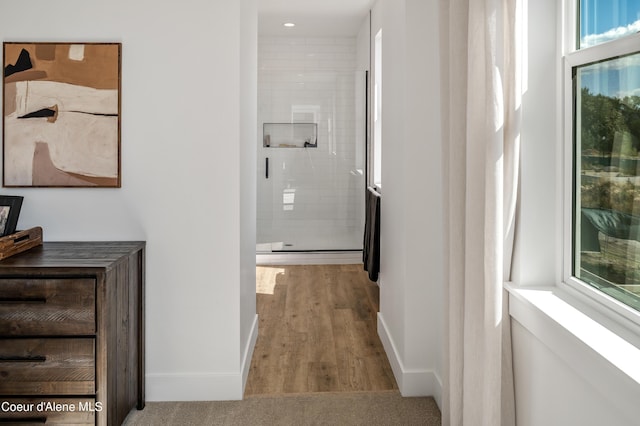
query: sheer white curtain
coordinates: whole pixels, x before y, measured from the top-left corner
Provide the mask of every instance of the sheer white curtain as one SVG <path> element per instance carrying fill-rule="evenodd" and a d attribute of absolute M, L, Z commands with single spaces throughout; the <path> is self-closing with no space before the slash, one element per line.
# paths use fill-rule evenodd
<path fill-rule="evenodd" d="M 509 280 L 518 183 L 521 84 L 522 0 L 441 0 L 441 40 L 443 87 L 442 95 L 445 179 L 446 256 L 446 336 L 443 408 L 443 425 L 515 425 L 515 413 L 511 356 L 510 325 L 503 283 Z"/>

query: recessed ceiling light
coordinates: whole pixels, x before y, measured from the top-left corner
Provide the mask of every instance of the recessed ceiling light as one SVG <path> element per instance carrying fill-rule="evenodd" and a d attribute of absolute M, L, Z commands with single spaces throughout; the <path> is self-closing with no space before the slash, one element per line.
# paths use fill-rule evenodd
<path fill-rule="evenodd" d="M 283 25 L 288 28 L 295 27 L 295 23 L 289 22 L 285 23 Z"/>

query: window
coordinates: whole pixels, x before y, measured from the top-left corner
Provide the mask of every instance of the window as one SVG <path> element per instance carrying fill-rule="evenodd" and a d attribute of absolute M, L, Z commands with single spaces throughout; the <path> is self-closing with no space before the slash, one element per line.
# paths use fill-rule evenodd
<path fill-rule="evenodd" d="M 370 178 L 370 182 L 376 189 L 381 189 L 382 168 L 381 166 L 382 144 L 382 52 L 382 30 L 378 30 L 374 40 L 374 80 L 373 95 L 374 99 L 373 106 L 373 143 L 371 155 L 371 159 L 372 169 Z"/>
<path fill-rule="evenodd" d="M 621 312 L 632 308 L 640 312 L 640 34 L 640 2 L 633 0 L 579 0 L 571 16 L 576 17 L 576 40 L 565 57 L 566 65 L 565 74 L 567 113 L 566 140 L 571 142 L 566 157 L 570 162 L 566 168 L 572 170 L 568 177 L 572 190 L 566 203 L 570 217 L 572 233 L 570 248 L 567 280 L 579 286 L 587 285 L 609 296 L 605 302 Z"/>

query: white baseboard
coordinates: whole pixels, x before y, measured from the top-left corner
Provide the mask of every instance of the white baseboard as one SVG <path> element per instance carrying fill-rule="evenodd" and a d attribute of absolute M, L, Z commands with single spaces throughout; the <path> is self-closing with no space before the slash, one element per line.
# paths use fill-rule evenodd
<path fill-rule="evenodd" d="M 405 397 L 422 396 L 433 396 L 440 408 L 441 406 L 442 394 L 442 382 L 436 373 L 432 370 L 426 369 L 422 370 L 410 369 L 406 369 L 404 365 L 381 313 L 378 313 L 378 333 L 390 363 L 401 394 Z"/>
<path fill-rule="evenodd" d="M 146 401 L 157 401 L 210 401 L 239 400 L 243 398 L 244 389 L 250 368 L 251 361 L 258 334 L 258 315 L 255 315 L 250 334 L 245 345 L 241 369 L 238 373 L 193 373 L 171 374 L 146 374 Z"/>
<path fill-rule="evenodd" d="M 242 399 L 242 376 L 240 372 L 227 374 L 207 373 L 160 374 L 146 374 L 146 401 L 209 401 L 238 400 Z"/>
<path fill-rule="evenodd" d="M 302 265 L 325 264 L 355 264 L 362 263 L 362 251 L 347 251 L 345 252 L 283 252 L 261 253 L 256 254 L 256 265 Z"/>

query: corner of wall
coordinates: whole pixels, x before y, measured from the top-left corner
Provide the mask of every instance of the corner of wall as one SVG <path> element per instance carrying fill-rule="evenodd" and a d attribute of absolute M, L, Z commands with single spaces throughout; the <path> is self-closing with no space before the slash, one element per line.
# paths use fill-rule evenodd
<path fill-rule="evenodd" d="M 164 401 L 204 401 L 241 400 L 243 395 L 242 376 L 239 371 L 238 373 L 189 373 L 167 374 L 146 374 L 146 400 L 151 402 Z"/>
<path fill-rule="evenodd" d="M 231 373 L 206 373 L 150 374 L 146 374 L 147 401 L 206 401 L 239 400 L 243 398 L 245 386 L 250 368 L 251 361 L 258 335 L 258 315 L 255 315 L 249 336 L 244 346 L 244 350 L 239 371 Z"/>
<path fill-rule="evenodd" d="M 422 370 L 408 369 L 403 365 L 402 357 L 386 324 L 382 313 L 378 313 L 378 333 L 390 363 L 401 394 L 405 397 L 426 396 L 433 396 L 440 408 L 442 397 L 442 382 L 435 371 L 426 369 Z"/>
<path fill-rule="evenodd" d="M 243 355 L 243 359 L 241 365 L 242 389 L 242 393 L 243 395 L 250 369 L 252 357 L 254 352 L 255 347 L 258 335 L 258 330 L 259 326 L 258 315 L 256 314 L 249 334 L 248 339 L 245 345 L 245 349 Z"/>

